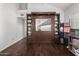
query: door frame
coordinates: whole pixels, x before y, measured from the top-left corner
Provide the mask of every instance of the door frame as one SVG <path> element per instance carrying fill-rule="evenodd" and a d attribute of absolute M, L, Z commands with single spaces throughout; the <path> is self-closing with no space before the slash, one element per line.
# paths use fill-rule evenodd
<path fill-rule="evenodd" d="M 58 17 L 58 21 L 60 24 L 60 14 L 58 14 L 55 12 L 32 12 L 31 14 L 27 14 L 27 16 L 38 15 L 54 15 Z M 30 42 L 28 37 L 29 37 L 27 33 L 27 43 Z M 28 16 L 27 19 L 28 21 Z M 27 28 L 28 29 L 28 25 Z M 26 31 L 28 32 L 28 30 Z M 27 24 L 28 24 L 28 23 L 27 22 Z M 58 28 L 58 30 L 59 30 L 59 29 Z M 30 38 L 31 38 L 31 37 L 30 36 Z"/>
<path fill-rule="evenodd" d="M 35 19 L 41 17 L 41 18 L 51 18 L 51 32 L 50 31 L 47 32 L 47 31 L 43 31 L 43 33 L 51 33 L 51 35 L 50 34 L 46 34 L 47 36 L 46 37 L 49 38 L 49 40 L 47 39 L 47 41 L 46 40 L 45 41 L 43 41 L 45 43 L 46 42 L 54 43 L 55 42 L 55 39 L 54 39 L 55 35 L 54 34 L 55 31 L 54 31 L 54 24 L 55 24 L 55 20 L 54 19 L 55 19 L 55 12 L 32 12 L 32 39 L 34 40 L 33 37 L 37 36 L 38 37 L 37 35 L 38 35 L 38 33 L 41 33 L 39 31 L 37 32 L 37 31 L 35 31 Z M 40 38 L 40 40 L 43 38 Z M 34 41 L 35 42 L 39 40 Z M 35 35 L 34 33 L 36 33 Z M 50 39 L 49 37 L 51 37 Z M 39 42 L 41 42 L 39 41 Z M 48 35 L 49 35 L 49 36 Z M 32 42 L 33 42 L 33 41 Z M 52 42 L 53 41 L 53 42 Z"/>

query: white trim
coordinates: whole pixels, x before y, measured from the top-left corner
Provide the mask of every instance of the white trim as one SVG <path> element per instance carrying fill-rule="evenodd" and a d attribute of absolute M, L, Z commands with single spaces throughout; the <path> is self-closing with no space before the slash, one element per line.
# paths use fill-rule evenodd
<path fill-rule="evenodd" d="M 23 37 L 20 38 L 12 42 L 8 45 L 7 44 L 4 48 L 0 49 L 0 52 L 6 49 L 19 41 L 23 39 Z"/>

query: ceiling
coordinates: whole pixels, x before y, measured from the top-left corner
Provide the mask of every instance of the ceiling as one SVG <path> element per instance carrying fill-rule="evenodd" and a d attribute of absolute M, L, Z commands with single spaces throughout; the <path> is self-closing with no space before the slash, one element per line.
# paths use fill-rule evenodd
<path fill-rule="evenodd" d="M 62 9 L 65 9 L 72 5 L 72 3 L 51 3 L 52 5 Z"/>
<path fill-rule="evenodd" d="M 73 4 L 72 3 L 45 3 L 45 4 L 48 4 L 57 7 L 57 8 L 60 8 L 64 10 Z M 19 3 L 20 9 L 28 9 L 26 8 L 27 7 L 27 4 L 26 3 Z M 39 4 L 38 2 L 37 4 Z M 42 4 L 42 3 L 41 3 Z M 43 3 L 44 4 L 44 3 Z"/>

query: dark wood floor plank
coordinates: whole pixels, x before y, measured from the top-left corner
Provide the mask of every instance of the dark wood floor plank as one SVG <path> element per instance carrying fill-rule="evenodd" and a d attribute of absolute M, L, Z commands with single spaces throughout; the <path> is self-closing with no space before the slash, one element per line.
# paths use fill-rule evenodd
<path fill-rule="evenodd" d="M 47 44 L 43 43 L 45 44 L 41 43 L 42 44 L 34 43 L 33 43 L 28 46 L 31 48 L 28 48 L 27 52 L 28 50 L 28 55 L 31 56 L 75 56 L 69 51 L 68 50 L 65 46 L 61 45 L 58 45 L 54 44 L 56 45 L 49 44 L 45 43 Z"/>
<path fill-rule="evenodd" d="M 26 44 L 27 46 L 26 41 L 28 39 L 24 38 L 23 39 L 11 46 L 1 52 L 0 53 L 1 56 L 6 56 L 4 55 L 9 56 L 22 56 L 26 55 L 26 50 L 27 48 Z"/>
<path fill-rule="evenodd" d="M 21 40 L 13 45 L 6 49 L 1 52 L 0 51 L 1 54 L 0 55 L 3 56 L 75 56 L 69 51 L 68 50 L 65 46 L 61 45 L 54 44 L 53 46 L 53 44 L 45 43 L 33 43 L 25 44 L 28 42 L 26 40 L 28 39 L 25 38 Z M 2 55 L 2 53 L 3 53 L 3 54 Z"/>

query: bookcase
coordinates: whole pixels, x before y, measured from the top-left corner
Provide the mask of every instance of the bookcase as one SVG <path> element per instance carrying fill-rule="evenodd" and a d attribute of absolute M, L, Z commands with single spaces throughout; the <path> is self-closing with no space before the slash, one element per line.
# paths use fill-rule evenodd
<path fill-rule="evenodd" d="M 68 47 L 69 51 L 71 51 L 74 55 L 78 55 L 79 57 L 79 29 L 71 29 L 70 38 L 68 42 Z"/>
<path fill-rule="evenodd" d="M 55 27 L 54 26 L 55 30 L 54 28 L 55 33 L 54 31 L 55 37 L 54 36 L 55 40 L 55 43 L 59 44 L 60 42 L 60 14 L 56 14 L 55 17 L 55 21 L 54 25 Z M 31 32 L 32 34 L 32 16 L 31 18 L 32 15 L 31 14 L 27 14 L 27 39 L 29 39 L 28 42 L 31 38 L 32 36 Z"/>
<path fill-rule="evenodd" d="M 32 28 L 31 30 L 32 26 L 32 19 L 31 14 L 27 14 L 27 39 L 31 39 L 31 34 L 32 36 L 31 32 L 32 34 Z"/>
<path fill-rule="evenodd" d="M 60 14 L 56 14 L 55 17 L 55 25 L 54 23 L 55 27 L 55 41 L 58 45 L 60 43 L 60 39 L 59 34 L 60 36 L 59 32 L 60 34 Z"/>

